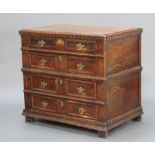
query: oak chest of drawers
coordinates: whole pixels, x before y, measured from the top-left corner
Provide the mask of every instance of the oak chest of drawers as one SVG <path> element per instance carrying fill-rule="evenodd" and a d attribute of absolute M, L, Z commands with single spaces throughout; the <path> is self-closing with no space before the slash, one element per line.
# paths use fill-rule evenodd
<path fill-rule="evenodd" d="M 46 27 L 22 30 L 20 31 L 22 47 L 23 70 L 24 87 L 25 107 L 23 114 L 27 121 L 34 121 L 34 119 L 44 119 L 64 123 L 96 130 L 101 137 L 107 137 L 108 131 L 128 121 L 133 120 L 139 121 L 143 112 L 141 105 L 141 37 L 142 29 L 140 28 L 113 27 L 99 26 L 61 25 L 53 25 Z"/>

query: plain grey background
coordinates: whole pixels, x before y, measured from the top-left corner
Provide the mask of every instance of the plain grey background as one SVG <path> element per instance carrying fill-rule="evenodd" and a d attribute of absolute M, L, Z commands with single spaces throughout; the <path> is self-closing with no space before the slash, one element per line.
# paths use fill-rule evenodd
<path fill-rule="evenodd" d="M 154 103 L 155 99 L 155 37 L 155 14 L 0 14 L 0 84 L 0 141 L 104 141 L 155 141 L 155 107 Z M 24 123 L 24 117 L 20 115 L 24 107 L 22 75 L 20 70 L 22 66 L 20 46 L 20 37 L 18 33 L 20 29 L 35 27 L 45 26 L 58 23 L 85 24 L 91 24 L 119 26 L 129 26 L 142 27 L 144 30 L 142 36 L 142 64 L 143 68 L 142 75 L 142 105 L 144 110 L 144 114 L 141 122 L 130 122 L 110 132 L 109 137 L 106 139 L 99 138 L 95 131 L 73 127 L 73 126 L 64 125 L 56 123 L 39 121 L 34 123 Z"/>

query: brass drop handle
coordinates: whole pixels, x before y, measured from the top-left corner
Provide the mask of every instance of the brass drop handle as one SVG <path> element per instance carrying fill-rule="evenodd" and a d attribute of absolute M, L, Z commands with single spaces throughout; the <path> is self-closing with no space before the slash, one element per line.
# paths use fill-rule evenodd
<path fill-rule="evenodd" d="M 83 94 L 85 90 L 84 88 L 80 86 L 80 87 L 77 88 L 78 95 L 79 94 Z"/>
<path fill-rule="evenodd" d="M 47 60 L 43 58 L 43 59 L 40 60 L 40 64 L 43 65 L 44 65 L 48 63 L 48 60 Z"/>
<path fill-rule="evenodd" d="M 39 40 L 38 43 L 39 46 L 42 47 L 46 44 L 46 41 L 42 40 Z"/>
<path fill-rule="evenodd" d="M 60 101 L 60 105 L 62 109 L 64 106 L 64 102 L 62 101 Z"/>
<path fill-rule="evenodd" d="M 49 105 L 48 104 L 46 101 L 42 101 L 41 104 L 43 108 L 45 108 Z"/>
<path fill-rule="evenodd" d="M 80 63 L 78 64 L 77 65 L 77 69 L 78 71 L 82 71 L 85 66 L 84 64 Z"/>
<path fill-rule="evenodd" d="M 77 110 L 79 110 L 79 114 L 81 114 L 81 115 L 85 113 L 86 111 L 87 110 L 82 107 Z"/>
<path fill-rule="evenodd" d="M 41 81 L 40 85 L 42 89 L 43 88 L 47 88 L 45 87 L 49 84 L 45 81 Z"/>
<path fill-rule="evenodd" d="M 76 44 L 77 51 L 78 50 L 84 50 L 85 49 L 85 45 L 83 44 L 80 43 Z"/>

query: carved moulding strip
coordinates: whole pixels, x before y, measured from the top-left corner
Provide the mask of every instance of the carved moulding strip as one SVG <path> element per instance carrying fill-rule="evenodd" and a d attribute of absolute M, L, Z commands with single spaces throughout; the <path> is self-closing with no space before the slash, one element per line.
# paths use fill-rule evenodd
<path fill-rule="evenodd" d="M 140 29 L 127 31 L 120 32 L 109 34 L 105 34 L 104 36 L 104 40 L 113 40 L 121 38 L 129 37 L 133 36 L 137 36 L 142 33 L 143 29 L 139 28 Z"/>
<path fill-rule="evenodd" d="M 75 125 L 81 127 L 97 130 L 102 131 L 104 131 L 105 127 L 104 125 L 99 125 L 95 120 L 91 120 L 79 117 L 75 117 L 67 115 L 65 115 L 54 113 L 44 112 L 38 110 L 32 109 L 30 110 L 27 109 L 23 110 L 23 111 L 22 115 L 39 119 L 43 119 L 51 121 L 55 121 L 57 122 L 64 123 L 72 125 Z"/>
<path fill-rule="evenodd" d="M 76 39 L 80 39 L 97 40 L 113 40 L 126 37 L 136 36 L 141 34 L 142 33 L 142 29 L 141 28 L 137 28 L 139 29 L 124 31 L 116 33 L 107 34 L 99 35 L 95 35 L 91 34 L 93 35 L 86 34 L 82 35 L 83 34 L 73 34 L 75 35 L 68 33 L 69 34 L 57 33 L 42 32 L 27 30 L 23 30 L 19 31 L 19 34 L 22 36 L 27 35 L 31 37 L 36 36 L 40 36 L 56 38 L 61 38 L 59 37 L 63 38 Z"/>

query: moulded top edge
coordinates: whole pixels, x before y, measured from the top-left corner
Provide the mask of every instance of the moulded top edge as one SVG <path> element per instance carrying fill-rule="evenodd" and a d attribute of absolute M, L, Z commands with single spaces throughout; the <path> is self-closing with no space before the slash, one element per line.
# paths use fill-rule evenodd
<path fill-rule="evenodd" d="M 92 38 L 108 40 L 109 39 L 125 36 L 129 36 L 137 34 L 141 34 L 143 30 L 142 28 L 121 27 L 108 26 L 90 25 L 74 25 L 60 24 L 56 24 L 58 25 L 54 25 L 37 28 L 27 29 L 21 30 L 18 32 L 22 35 L 26 34 L 29 35 L 36 34 L 52 36 L 58 37 L 60 36 L 65 37 L 69 36 L 71 38 L 77 37 L 88 38 L 92 37 Z"/>

